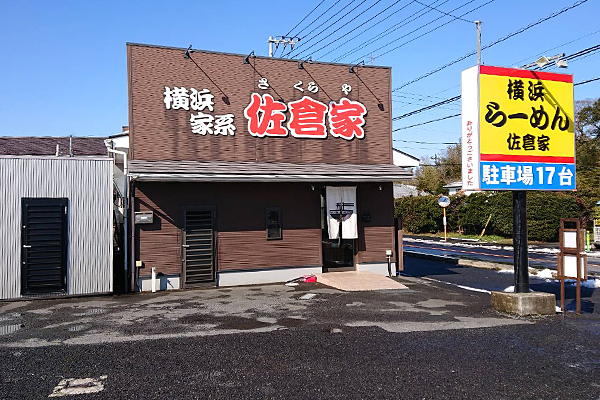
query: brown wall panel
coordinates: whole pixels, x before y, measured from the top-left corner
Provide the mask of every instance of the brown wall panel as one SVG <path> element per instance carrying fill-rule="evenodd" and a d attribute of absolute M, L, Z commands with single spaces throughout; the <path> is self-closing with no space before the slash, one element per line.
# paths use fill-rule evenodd
<path fill-rule="evenodd" d="M 220 232 L 218 238 L 218 248 L 219 270 L 246 269 L 273 267 L 306 266 L 317 266 L 321 264 L 319 255 L 321 250 L 321 232 L 320 228 L 308 229 L 285 229 L 284 222 L 283 240 L 273 240 L 267 241 L 265 231 Z"/>
<path fill-rule="evenodd" d="M 154 223 L 150 225 L 136 225 L 136 257 L 144 262 L 145 268 L 140 275 L 149 275 L 152 267 L 165 274 L 179 274 L 181 270 L 181 241 L 182 207 L 188 205 L 216 205 L 218 238 L 218 270 L 286 267 L 293 266 L 315 266 L 321 264 L 320 193 L 321 185 L 315 185 L 315 190 L 311 190 L 310 185 L 303 183 L 285 184 L 246 183 L 136 183 L 136 211 L 154 211 Z M 357 262 L 382 262 L 386 260 L 385 251 L 393 248 L 393 199 L 391 183 L 382 183 L 379 191 L 379 184 L 358 184 L 359 232 Z M 265 207 L 281 207 L 282 216 L 283 240 L 266 240 Z M 362 222 L 361 216 L 367 212 L 370 216 L 370 222 Z"/>
<path fill-rule="evenodd" d="M 181 270 L 181 241 L 182 207 L 186 205 L 216 205 L 217 210 L 218 250 L 218 269 L 263 268 L 286 266 L 300 266 L 319 265 L 320 249 L 320 207 L 318 191 L 311 190 L 308 184 L 299 184 L 222 183 L 218 184 L 162 183 L 138 183 L 136 187 L 136 211 L 154 211 L 154 223 L 150 225 L 136 225 L 137 242 L 136 257 L 144 262 L 145 268 L 140 275 L 148 275 L 152 267 L 165 274 L 178 274 Z M 265 207 L 280 206 L 282 213 L 283 240 L 266 241 Z"/>
<path fill-rule="evenodd" d="M 357 74 L 348 72 L 348 66 L 316 63 L 304 63 L 304 70 L 298 69 L 298 61 L 263 58 L 250 58 L 250 64 L 242 64 L 245 56 L 197 51 L 191 54 L 192 59 L 184 59 L 184 49 L 129 44 L 127 48 L 128 59 L 131 159 L 155 161 L 160 160 L 241 161 L 276 162 L 392 164 L 391 105 L 391 69 L 382 67 L 356 67 Z M 329 136 L 325 139 L 299 139 L 291 136 L 256 138 L 249 134 L 243 112 L 253 92 L 271 94 L 276 100 L 281 98 L 286 103 L 299 99 L 305 95 L 326 104 L 344 97 L 363 103 L 367 109 L 364 139 L 346 140 Z M 213 115 L 235 114 L 236 136 L 197 135 L 192 133 L 189 118 L 194 111 L 166 109 L 163 101 L 165 86 L 209 89 L 214 96 L 214 112 L 203 111 Z M 300 92 L 293 87 L 300 79 L 305 87 L 312 80 L 321 88 L 317 93 Z M 266 77 L 271 85 L 268 90 L 260 90 L 256 85 L 261 76 Z M 341 91 L 341 84 L 350 84 L 353 90 L 346 96 Z M 383 106 L 383 111 L 378 107 L 379 101 Z M 229 104 L 222 99 L 226 96 Z"/>
<path fill-rule="evenodd" d="M 357 261 L 362 263 L 373 262 L 386 262 L 386 250 L 394 250 L 393 199 L 393 185 L 391 182 L 381 183 L 366 183 L 359 185 L 358 195 L 359 199 L 359 214 L 369 214 L 370 218 L 370 222 L 364 222 L 359 217 L 359 229 L 363 234 L 358 240 L 358 254 Z"/>

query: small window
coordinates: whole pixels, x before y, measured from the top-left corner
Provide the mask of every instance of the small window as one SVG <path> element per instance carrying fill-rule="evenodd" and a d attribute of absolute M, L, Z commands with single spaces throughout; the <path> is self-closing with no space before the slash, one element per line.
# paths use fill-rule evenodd
<path fill-rule="evenodd" d="M 273 240 L 282 239 L 281 215 L 281 211 L 279 207 L 266 207 L 266 222 L 267 240 Z"/>

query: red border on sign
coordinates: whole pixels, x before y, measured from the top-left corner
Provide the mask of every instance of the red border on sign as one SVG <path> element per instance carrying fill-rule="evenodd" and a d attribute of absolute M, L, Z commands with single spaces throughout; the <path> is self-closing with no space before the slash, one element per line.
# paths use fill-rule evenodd
<path fill-rule="evenodd" d="M 490 154 L 480 154 L 480 161 L 492 161 L 515 162 L 521 162 L 544 163 L 568 163 L 573 164 L 575 161 L 574 157 L 545 156 L 521 155 Z"/>
<path fill-rule="evenodd" d="M 569 74 L 561 74 L 537 71 L 489 66 L 480 66 L 480 74 L 503 76 L 515 77 L 531 79 L 545 80 L 572 83 L 573 81 L 573 76 Z"/>

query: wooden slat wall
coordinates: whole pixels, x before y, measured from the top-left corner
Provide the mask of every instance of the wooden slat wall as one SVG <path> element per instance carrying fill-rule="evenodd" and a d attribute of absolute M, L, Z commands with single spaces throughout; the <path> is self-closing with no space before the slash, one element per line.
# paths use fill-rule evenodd
<path fill-rule="evenodd" d="M 133 159 L 153 161 L 162 160 L 246 161 L 270 162 L 381 164 L 392 164 L 391 103 L 391 69 L 383 67 L 357 67 L 358 74 L 348 73 L 348 66 L 305 62 L 303 70 L 298 69 L 298 61 L 263 58 L 250 58 L 251 65 L 242 63 L 245 56 L 197 51 L 191 54 L 194 61 L 183 58 L 184 49 L 129 44 L 127 48 L 129 73 L 130 139 L 130 155 Z M 255 138 L 249 134 L 243 111 L 248 104 L 253 92 L 271 94 L 276 100 L 281 98 L 287 103 L 307 95 L 326 104 L 344 97 L 363 103 L 367 109 L 364 139 L 349 141 L 329 135 L 327 139 L 298 139 L 291 136 L 281 138 L 277 137 Z M 192 111 L 165 109 L 163 93 L 165 86 L 207 89 L 215 96 L 214 115 L 229 113 L 235 114 L 236 136 L 203 136 L 192 133 L 189 120 Z M 300 80 L 304 81 L 304 87 L 312 80 L 321 88 L 317 93 L 301 92 L 292 87 Z M 259 90 L 256 85 L 261 76 L 267 77 L 271 87 L 267 90 Z M 341 91 L 341 84 L 350 84 L 353 90 L 346 96 Z M 224 93 L 229 100 L 229 104 L 222 100 Z M 383 111 L 377 106 L 380 101 L 383 105 Z"/>
<path fill-rule="evenodd" d="M 322 185 L 315 185 L 314 192 L 306 183 L 284 183 L 278 184 L 252 183 L 136 183 L 136 210 L 155 212 L 153 225 L 136 225 L 137 258 L 145 263 L 146 268 L 140 272 L 142 276 L 149 275 L 152 267 L 165 274 L 179 274 L 181 270 L 181 206 L 186 205 L 206 205 L 213 204 L 217 206 L 218 252 L 218 270 L 223 270 L 321 265 L 320 192 Z M 372 220 L 367 223 L 360 222 L 357 262 L 385 262 L 385 250 L 393 248 L 392 183 L 383 183 L 381 192 L 378 184 L 358 184 L 359 213 L 369 212 Z M 265 207 L 280 206 L 282 211 L 283 240 L 267 241 L 265 229 Z"/>
<path fill-rule="evenodd" d="M 314 229 L 283 229 L 284 240 L 266 241 L 265 230 L 237 232 L 224 232 L 218 234 L 218 248 L 219 270 L 248 269 L 267 267 L 312 266 L 320 266 L 321 230 Z M 285 213 L 287 207 L 283 207 L 281 212 Z"/>
<path fill-rule="evenodd" d="M 359 250 L 357 260 L 358 263 L 381 262 L 386 262 L 386 250 L 390 250 L 394 251 L 393 198 L 393 184 L 390 182 L 378 184 L 376 183 L 366 183 L 358 186 L 358 198 L 359 214 L 370 214 L 370 222 L 362 222 L 362 218 L 359 218 L 359 228 L 363 233 L 358 242 Z M 378 190 L 380 186 L 382 190 Z"/>
<path fill-rule="evenodd" d="M 148 183 L 139 183 L 136 188 L 136 209 L 144 211 L 154 211 L 154 225 L 137 225 L 136 231 L 139 236 L 137 252 L 138 259 L 144 261 L 146 267 L 140 275 L 147 275 L 153 266 L 165 274 L 178 274 L 181 270 L 181 205 L 206 205 L 213 204 L 217 206 L 217 221 L 218 269 L 266 268 L 284 266 L 319 266 L 321 239 L 319 208 L 319 191 L 311 191 L 308 184 L 248 184 L 244 183 L 224 184 Z M 283 240 L 266 241 L 265 210 L 267 206 L 277 206 L 282 208 Z"/>

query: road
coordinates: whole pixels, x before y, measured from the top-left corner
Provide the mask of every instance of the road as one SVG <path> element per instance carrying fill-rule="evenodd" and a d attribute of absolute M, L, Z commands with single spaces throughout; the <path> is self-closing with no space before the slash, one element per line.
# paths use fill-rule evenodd
<path fill-rule="evenodd" d="M 294 288 L 278 285 L 193 290 L 162 293 L 0 303 L 0 335 L 0 399 L 39 399 L 73 390 L 87 393 L 69 395 L 68 399 L 384 399 L 559 399 L 598 399 L 600 395 L 600 347 L 600 318 L 594 313 L 576 317 L 572 313 L 541 318 L 512 318 L 489 309 L 489 295 L 415 277 L 399 277 L 409 290 L 362 292 L 343 292 L 318 284 L 304 284 Z M 410 270 L 429 268 L 429 276 L 435 267 L 445 274 L 467 276 L 454 270 L 442 270 L 448 266 L 415 258 L 406 262 Z M 306 299 L 307 292 L 317 296 Z"/>
<path fill-rule="evenodd" d="M 503 291 L 510 287 L 514 287 L 514 274 L 483 268 L 475 268 L 452 263 L 411 257 L 405 257 L 404 263 L 405 267 L 404 273 L 415 277 L 428 278 L 466 288 L 490 291 Z M 592 288 L 589 281 L 581 288 L 582 306 L 582 313 L 600 314 L 600 288 Z M 552 279 L 540 279 L 530 274 L 530 287 L 532 291 L 556 294 L 557 306 L 560 306 L 560 282 Z M 568 311 L 575 311 L 576 288 L 574 284 L 566 284 L 565 289 L 566 306 Z"/>
<path fill-rule="evenodd" d="M 455 241 L 443 242 L 443 240 L 434 240 L 430 238 L 416 237 L 405 237 L 404 244 L 404 250 L 417 252 L 427 254 L 453 257 L 477 260 L 481 261 L 513 264 L 513 250 L 512 246 L 489 244 L 479 244 L 478 242 L 464 241 Z M 538 268 L 543 268 L 556 269 L 557 263 L 557 256 L 556 252 L 558 245 L 555 248 L 547 246 L 530 246 L 529 253 L 529 265 Z M 588 273 L 600 276 L 600 252 L 594 251 L 588 258 Z"/>

